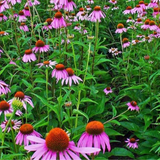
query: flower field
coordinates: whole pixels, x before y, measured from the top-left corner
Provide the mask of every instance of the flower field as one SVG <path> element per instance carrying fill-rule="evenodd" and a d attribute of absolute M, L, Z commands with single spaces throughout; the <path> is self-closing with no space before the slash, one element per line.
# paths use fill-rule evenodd
<path fill-rule="evenodd" d="M 146 0 L 142 1 L 136 0 L 60 0 L 0 0 L 0 159 L 5 160 L 79 160 L 83 159 L 100 160 L 116 159 L 131 160 L 137 159 L 142 160 L 160 160 L 160 85 L 160 0 Z"/>

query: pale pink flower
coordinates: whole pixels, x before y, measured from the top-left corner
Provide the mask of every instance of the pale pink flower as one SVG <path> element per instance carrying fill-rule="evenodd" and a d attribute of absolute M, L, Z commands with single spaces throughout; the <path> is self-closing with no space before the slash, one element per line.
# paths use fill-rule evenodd
<path fill-rule="evenodd" d="M 139 4 L 141 8 L 146 9 L 146 7 L 144 1 L 139 1 Z"/>
<path fill-rule="evenodd" d="M 6 93 L 11 92 L 9 88 L 9 85 L 4 82 L 5 81 L 0 80 L 0 95 L 3 94 L 8 94 Z M 3 52 L 2 51 L 2 53 L 3 53 Z"/>
<path fill-rule="evenodd" d="M 19 28 L 25 32 L 28 32 L 29 31 L 28 27 L 25 23 L 21 23 Z"/>
<path fill-rule="evenodd" d="M 42 40 L 38 40 L 35 45 L 37 47 L 35 47 L 31 50 L 35 52 L 35 53 L 40 52 L 40 53 L 43 52 L 48 52 L 49 50 L 49 45 L 45 45 L 45 44 Z"/>
<path fill-rule="evenodd" d="M 92 4 L 95 2 L 92 0 L 87 0 L 87 3 Z"/>
<path fill-rule="evenodd" d="M 106 10 L 107 10 L 111 7 L 107 5 L 106 5 L 105 4 L 103 9 Z"/>
<path fill-rule="evenodd" d="M 7 17 L 2 13 L 0 13 L 0 23 L 2 20 L 5 21 L 7 20 Z"/>
<path fill-rule="evenodd" d="M 158 6 L 159 5 L 155 2 L 151 1 L 148 5 L 149 8 L 157 8 Z"/>
<path fill-rule="evenodd" d="M 140 140 L 138 138 L 137 140 L 134 138 L 129 138 L 131 139 L 127 138 L 128 139 L 124 142 L 126 142 L 128 147 L 131 148 L 136 149 L 134 148 L 138 148 L 138 143 L 136 143 Z"/>
<path fill-rule="evenodd" d="M 129 42 L 128 38 L 123 38 L 122 42 L 122 44 L 123 42 L 122 47 L 125 48 L 130 46 L 130 42 Z"/>
<path fill-rule="evenodd" d="M 116 33 L 120 33 L 127 32 L 127 29 L 123 27 L 125 26 L 121 23 L 120 22 L 117 26 L 117 28 L 115 32 Z"/>
<path fill-rule="evenodd" d="M 17 3 L 21 3 L 21 0 L 6 0 L 9 2 L 13 5 L 15 5 Z"/>
<path fill-rule="evenodd" d="M 95 8 L 94 6 L 94 10 L 89 16 L 89 20 L 93 22 L 98 22 L 96 21 L 101 22 L 101 18 L 105 18 L 107 16 L 103 13 L 105 12 L 102 12 L 100 6 L 96 6 Z"/>
<path fill-rule="evenodd" d="M 38 0 L 27 0 L 26 4 L 25 5 L 26 8 L 28 5 L 28 3 L 30 7 L 37 5 L 41 4 L 40 3 Z"/>
<path fill-rule="evenodd" d="M 23 11 L 19 11 L 18 22 L 25 22 L 27 19 L 25 16 Z"/>
<path fill-rule="evenodd" d="M 67 26 L 65 21 L 62 15 L 62 13 L 58 11 L 55 15 L 53 20 L 51 24 L 53 27 L 53 28 L 58 29 L 64 27 L 66 27 Z"/>
<path fill-rule="evenodd" d="M 142 29 L 148 29 L 150 25 L 149 24 L 150 20 L 148 19 L 147 19 L 144 24 L 144 25 L 141 26 Z"/>
<path fill-rule="evenodd" d="M 109 3 L 116 4 L 118 2 L 115 0 L 109 0 Z"/>
<path fill-rule="evenodd" d="M 75 7 L 76 9 L 76 4 L 72 1 L 74 0 L 68 0 L 68 3 L 64 6 L 64 10 L 69 11 L 69 12 L 74 10 Z"/>
<path fill-rule="evenodd" d="M 46 24 L 47 25 L 43 26 L 43 29 L 47 30 L 52 29 L 53 29 L 53 24 L 52 26 L 53 19 L 49 18 L 48 19 L 47 18 L 45 22 Z"/>
<path fill-rule="evenodd" d="M 66 85 L 69 84 L 69 86 L 72 86 L 72 82 L 73 80 L 75 84 L 79 84 L 80 83 L 78 82 L 83 80 L 79 77 L 75 75 L 74 76 L 74 72 L 72 68 L 67 68 L 66 70 L 68 74 L 68 76 L 64 79 L 62 79 L 62 86 L 65 82 Z"/>
<path fill-rule="evenodd" d="M 133 111 L 134 110 L 139 111 L 139 107 L 137 106 L 137 102 L 133 101 L 127 103 L 128 109 L 129 110 Z"/>
<path fill-rule="evenodd" d="M 126 10 L 123 11 L 123 14 L 127 15 L 125 14 L 131 14 L 132 7 L 130 6 L 129 5 L 126 9 Z"/>
<path fill-rule="evenodd" d="M 52 70 L 54 68 L 51 66 L 54 66 L 58 63 L 55 61 L 48 60 L 50 61 L 45 61 L 42 63 L 38 63 L 37 66 L 39 66 L 40 69 L 43 65 L 44 66 L 48 68 L 49 66 Z"/>
<path fill-rule="evenodd" d="M 31 158 L 32 159 L 37 160 L 35 159 L 48 160 L 57 160 L 55 159 L 64 160 L 72 160 L 70 159 L 77 160 L 81 160 L 79 153 L 80 153 L 87 159 L 89 159 L 86 154 L 90 154 L 92 153 L 99 152 L 100 150 L 99 148 L 85 147 L 76 147 L 74 142 L 72 141 L 70 141 L 69 137 L 65 131 L 60 128 L 53 128 L 47 135 L 45 139 L 40 138 L 32 136 L 28 136 L 28 138 L 27 139 L 37 144 L 33 144 L 26 146 L 25 145 L 25 149 L 29 151 L 34 151 L 34 153 Z"/>
<path fill-rule="evenodd" d="M 10 35 L 6 32 L 6 31 L 0 31 L 0 36 Z"/>
<path fill-rule="evenodd" d="M 30 17 L 31 15 L 29 9 L 29 7 L 27 5 L 23 10 L 25 16 L 28 17 L 26 16 Z"/>
<path fill-rule="evenodd" d="M 25 53 L 22 59 L 24 63 L 25 61 L 25 63 L 35 61 L 37 59 L 34 53 L 33 54 L 31 49 L 27 49 L 29 50 L 25 50 Z"/>
<path fill-rule="evenodd" d="M 109 51 L 109 53 L 113 53 L 117 51 L 119 49 L 117 48 L 110 48 Z"/>
<path fill-rule="evenodd" d="M 112 91 L 111 87 L 107 87 L 103 90 L 106 95 L 110 93 L 112 93 Z"/>
<path fill-rule="evenodd" d="M 109 138 L 108 136 L 104 131 L 104 125 L 99 121 L 92 121 L 88 123 L 86 127 L 86 131 L 82 134 L 78 142 L 77 146 L 80 147 L 95 147 L 100 149 L 102 146 L 103 151 L 103 155 L 105 153 L 106 147 L 110 153 L 111 149 Z M 95 155 L 100 154 L 98 153 L 100 152 L 96 152 L 96 153 L 93 154 Z"/>
<path fill-rule="evenodd" d="M 155 23 L 155 22 L 151 20 L 149 23 L 149 29 L 152 30 L 156 31 L 158 28 L 158 27 Z"/>
<path fill-rule="evenodd" d="M 32 144 L 36 144 L 32 141 L 27 139 L 28 136 L 35 136 L 35 139 L 37 137 L 41 137 L 41 134 L 35 131 L 32 125 L 30 124 L 26 124 L 28 123 L 24 124 L 21 126 L 19 131 L 16 137 L 15 136 L 16 144 L 22 145 L 23 142 L 25 147 L 26 146 L 30 143 L 29 142 Z"/>
<path fill-rule="evenodd" d="M 136 5 L 136 7 L 134 7 L 131 11 L 132 14 L 139 13 L 143 13 L 143 8 L 140 7 L 140 5 Z"/>
<path fill-rule="evenodd" d="M 52 0 L 52 1 L 55 5 L 58 4 L 60 5 L 65 6 L 68 4 L 68 0 Z"/>
<path fill-rule="evenodd" d="M 5 0 L 1 0 L 0 3 L 0 13 L 4 11 L 5 11 L 5 10 L 10 8 L 7 1 Z"/>
<path fill-rule="evenodd" d="M 130 22 L 134 23 L 136 21 L 131 18 L 133 17 L 129 17 L 126 22 L 129 23 Z"/>
<path fill-rule="evenodd" d="M 11 120 L 12 129 L 14 130 L 18 130 L 20 126 L 22 123 L 21 121 L 15 120 Z M 2 124 L 0 125 L 2 129 L 2 131 L 3 133 L 5 129 L 8 122 L 8 120 L 4 120 L 6 121 L 2 122 Z M 7 132 L 10 132 L 11 129 L 10 124 L 7 129 Z"/>

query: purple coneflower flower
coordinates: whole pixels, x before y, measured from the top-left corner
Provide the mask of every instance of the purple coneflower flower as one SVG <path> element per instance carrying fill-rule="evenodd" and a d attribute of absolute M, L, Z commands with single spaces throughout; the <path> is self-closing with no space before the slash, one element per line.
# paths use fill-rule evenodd
<path fill-rule="evenodd" d="M 54 21 L 50 18 L 47 18 L 45 22 L 46 24 L 47 25 L 43 26 L 43 29 L 47 30 L 52 29 L 53 29 L 52 21 Z"/>
<path fill-rule="evenodd" d="M 132 15 L 133 14 L 137 13 L 135 12 L 139 13 L 143 13 L 143 8 L 141 8 L 139 4 L 137 6 L 136 4 L 136 8 L 135 6 L 131 11 Z"/>
<path fill-rule="evenodd" d="M 52 60 L 48 61 L 44 61 L 43 63 L 38 63 L 37 66 L 39 66 L 40 69 L 43 65 L 44 66 L 48 68 L 49 67 L 53 69 L 52 65 L 53 66 L 54 66 L 58 63 L 55 61 L 50 61 Z"/>
<path fill-rule="evenodd" d="M 24 32 L 28 32 L 29 30 L 27 25 L 24 23 L 24 22 L 20 24 L 20 29 L 24 31 Z"/>
<path fill-rule="evenodd" d="M 17 3 L 21 3 L 21 0 L 6 0 L 9 2 L 13 5 L 15 5 Z"/>
<path fill-rule="evenodd" d="M 103 92 L 107 94 L 106 95 L 110 93 L 112 93 L 112 91 L 111 87 L 107 87 L 102 91 L 105 91 Z"/>
<path fill-rule="evenodd" d="M 58 64 L 54 67 L 56 68 L 52 71 L 52 77 L 55 77 L 57 79 L 57 83 L 60 79 L 64 79 L 67 78 L 68 74 L 66 70 L 64 65 L 62 64 Z"/>
<path fill-rule="evenodd" d="M 79 17 L 77 18 L 81 19 L 83 14 L 85 14 L 85 9 L 84 8 L 80 8 L 78 14 L 77 12 L 76 17 Z"/>
<path fill-rule="evenodd" d="M 22 145 L 23 141 L 24 143 L 25 147 L 26 146 L 30 143 L 29 142 L 32 144 L 33 144 L 35 143 L 27 139 L 28 136 L 35 136 L 35 139 L 37 137 L 41 137 L 41 134 L 35 131 L 32 125 L 30 124 L 23 124 L 20 128 L 20 129 L 16 137 L 15 136 L 16 144 Z"/>
<path fill-rule="evenodd" d="M 86 5 L 85 7 L 87 11 L 89 11 L 93 9 L 89 6 L 91 5 Z"/>
<path fill-rule="evenodd" d="M 79 77 L 75 75 L 74 76 L 74 72 L 72 68 L 67 68 L 66 70 L 68 74 L 68 76 L 64 79 L 62 79 L 62 85 L 63 85 L 65 81 L 65 84 L 69 84 L 69 86 L 72 86 L 72 79 L 76 85 L 76 83 L 79 84 L 78 80 L 81 81 L 83 80 Z"/>
<path fill-rule="evenodd" d="M 4 31 L 0 31 L 0 36 L 4 36 L 9 34 L 8 33 Z"/>
<path fill-rule="evenodd" d="M 106 10 L 107 10 L 111 7 L 107 5 L 106 5 L 105 4 L 103 9 Z"/>
<path fill-rule="evenodd" d="M 146 9 L 146 7 L 144 1 L 139 1 L 139 4 L 141 8 Z"/>
<path fill-rule="evenodd" d="M 118 2 L 115 0 L 109 0 L 109 3 L 116 4 Z"/>
<path fill-rule="evenodd" d="M 115 32 L 116 33 L 122 33 L 127 31 L 127 29 L 123 27 L 125 26 L 121 23 L 120 22 L 117 26 L 117 28 Z"/>
<path fill-rule="evenodd" d="M 151 1 L 148 6 L 150 8 L 157 8 L 158 6 L 159 5 L 155 2 L 154 2 L 151 0 Z"/>
<path fill-rule="evenodd" d="M 128 107 L 128 110 L 134 111 L 133 110 L 139 111 L 139 107 L 137 106 L 137 102 L 133 101 L 127 103 Z"/>
<path fill-rule="evenodd" d="M 55 128 L 51 130 L 50 130 L 45 139 L 40 138 L 32 136 L 28 136 L 28 140 L 29 140 L 38 144 L 34 144 L 26 146 L 25 145 L 25 149 L 29 151 L 34 151 L 36 152 L 32 155 L 31 159 L 41 159 L 42 157 L 42 160 L 57 160 L 55 159 L 64 160 L 70 160 L 72 159 L 77 160 L 81 160 L 78 153 L 81 153 L 84 157 L 88 159 L 87 155 L 85 154 L 89 154 L 93 153 L 98 152 L 101 150 L 97 148 L 87 147 L 82 147 L 80 148 L 75 146 L 75 143 L 72 141 L 68 141 L 70 140 L 69 137 L 65 131 L 60 128 Z"/>
<path fill-rule="evenodd" d="M 156 24 L 155 25 L 155 21 L 151 20 L 149 23 L 149 29 L 151 30 L 155 30 L 155 32 L 158 28 Z"/>
<path fill-rule="evenodd" d="M 131 22 L 135 22 L 136 21 L 131 18 L 133 17 L 128 17 L 127 22 L 126 20 L 127 23 Z"/>
<path fill-rule="evenodd" d="M 95 2 L 92 0 L 87 0 L 87 3 L 92 4 Z"/>
<path fill-rule="evenodd" d="M 128 38 L 123 38 L 122 42 L 122 44 L 123 42 L 122 47 L 125 48 L 130 46 L 130 42 L 129 42 Z"/>
<path fill-rule="evenodd" d="M 11 120 L 12 129 L 14 130 L 18 130 L 20 126 L 22 123 L 21 121 L 15 120 Z M 2 122 L 1 126 L 2 130 L 3 133 L 5 129 L 8 122 L 8 120 L 4 120 L 6 121 Z M 10 124 L 7 129 L 7 130 L 9 133 L 11 129 Z"/>
<path fill-rule="evenodd" d="M 27 107 L 25 103 L 26 102 L 31 105 L 31 107 L 35 108 L 34 107 L 33 102 L 32 103 L 31 97 L 30 97 L 26 95 L 22 92 L 21 91 L 17 91 L 14 96 L 14 98 L 13 98 L 7 102 L 11 105 L 14 99 L 17 98 L 23 103 L 23 106 L 26 111 Z"/>
<path fill-rule="evenodd" d="M 102 21 L 99 19 L 104 18 L 105 18 L 105 15 L 101 10 L 100 6 L 96 6 L 95 8 L 94 6 L 94 11 L 89 15 L 90 21 L 95 22 L 99 21 L 100 22 Z"/>
<path fill-rule="evenodd" d="M 150 20 L 148 19 L 147 19 L 144 24 L 144 25 L 141 26 L 142 29 L 148 29 L 150 25 L 149 24 Z"/>
<path fill-rule="evenodd" d="M 31 49 L 27 49 L 29 50 L 25 50 L 25 53 L 22 59 L 24 63 L 25 61 L 25 63 L 28 62 L 35 61 L 37 59 L 34 53 L 33 54 Z"/>
<path fill-rule="evenodd" d="M 55 15 L 52 23 L 50 24 L 54 27 L 52 28 L 58 29 L 64 27 L 66 27 L 67 26 L 65 21 L 63 17 L 61 12 L 58 11 Z"/>
<path fill-rule="evenodd" d="M 39 5 L 41 3 L 37 0 L 33 0 L 35 1 L 29 0 L 27 0 L 26 5 L 25 3 L 25 7 L 28 6 L 28 3 L 30 7 L 37 5 Z"/>
<path fill-rule="evenodd" d="M 54 0 L 52 1 L 56 4 L 54 5 L 60 4 L 58 5 L 66 6 L 68 2 L 68 0 Z"/>
<path fill-rule="evenodd" d="M 27 5 L 23 10 L 24 14 L 26 17 L 30 17 L 30 13 L 29 8 Z"/>
<path fill-rule="evenodd" d="M 126 142 L 128 147 L 131 148 L 136 149 L 134 148 L 138 148 L 138 143 L 136 142 L 140 140 L 138 138 L 137 140 L 134 138 L 130 138 L 132 139 L 126 138 L 128 139 L 124 142 Z"/>
<path fill-rule="evenodd" d="M 0 13 L 6 10 L 7 9 L 9 9 L 9 6 L 7 1 L 5 0 L 1 0 L 0 3 Z"/>
<path fill-rule="evenodd" d="M 13 109 L 12 109 L 10 104 L 9 103 L 5 101 L 1 101 L 0 104 L 0 116 L 2 113 L 3 112 L 5 116 L 5 120 L 6 118 L 6 114 L 14 112 L 13 111 Z"/>
<path fill-rule="evenodd" d="M 101 122 L 97 121 L 92 121 L 88 123 L 86 127 L 86 132 L 83 133 L 80 138 L 77 145 L 79 146 L 77 147 L 91 147 L 93 146 L 100 149 L 102 146 L 103 152 L 104 153 L 106 149 L 106 145 L 108 150 L 110 153 L 111 148 L 108 135 L 104 132 L 104 126 Z M 96 152 L 96 153 L 93 154 L 96 155 L 100 152 Z"/>
<path fill-rule="evenodd" d="M 9 88 L 8 89 L 9 85 L 4 82 L 5 81 L 0 80 L 0 95 L 3 94 L 8 94 L 6 93 L 11 92 Z M 3 53 L 3 52 L 2 51 L 2 53 Z"/>
<path fill-rule="evenodd" d="M 131 6 L 127 6 L 126 10 L 123 11 L 123 13 L 124 15 L 129 14 L 131 14 L 132 7 Z"/>
<path fill-rule="evenodd" d="M 6 21 L 7 19 L 7 17 L 2 13 L 0 13 L 0 23 L 2 20 Z"/>
<path fill-rule="evenodd" d="M 23 11 L 19 11 L 19 14 L 18 19 L 19 17 L 18 22 L 25 22 L 27 19 L 25 16 Z"/>
<path fill-rule="evenodd" d="M 73 9 L 76 8 L 76 4 L 71 0 L 68 0 L 68 2 L 64 7 L 65 10 L 70 12 L 71 11 L 75 10 Z"/>
<path fill-rule="evenodd" d="M 42 40 L 38 40 L 35 45 L 37 47 L 35 47 L 31 50 L 35 52 L 35 53 L 40 52 L 40 53 L 43 52 L 47 52 L 49 49 L 49 45 L 45 45 L 45 44 Z"/>
<path fill-rule="evenodd" d="M 119 49 L 117 48 L 111 48 L 110 50 L 109 48 L 109 53 L 113 53 Z"/>

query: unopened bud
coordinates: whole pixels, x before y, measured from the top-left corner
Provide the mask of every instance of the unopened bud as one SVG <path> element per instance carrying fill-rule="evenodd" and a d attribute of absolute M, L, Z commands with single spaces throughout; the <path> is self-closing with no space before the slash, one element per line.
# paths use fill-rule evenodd
<path fill-rule="evenodd" d="M 12 106 L 14 110 L 21 110 L 23 106 L 23 104 L 19 99 L 15 98 L 14 99 L 12 102 Z"/>

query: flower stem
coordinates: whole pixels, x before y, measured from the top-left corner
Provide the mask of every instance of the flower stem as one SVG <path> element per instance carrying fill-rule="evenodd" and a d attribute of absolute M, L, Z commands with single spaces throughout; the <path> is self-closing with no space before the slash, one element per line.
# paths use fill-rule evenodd
<path fill-rule="evenodd" d="M 128 111 L 128 109 L 126 110 L 120 114 L 116 116 L 105 122 L 102 124 L 105 124 L 117 118 L 122 115 Z"/>
<path fill-rule="evenodd" d="M 79 108 L 80 102 L 81 90 L 79 90 L 78 95 L 78 99 L 77 108 L 76 108 L 78 112 Z M 77 128 L 78 122 L 78 113 L 76 114 L 75 127 L 76 128 Z"/>
<path fill-rule="evenodd" d="M 95 56 L 97 44 L 98 40 L 99 28 L 99 22 L 97 19 L 95 26 L 95 41 L 94 50 L 93 57 L 92 70 L 92 76 L 94 73 L 94 66 Z"/>
<path fill-rule="evenodd" d="M 46 98 L 48 102 L 48 68 L 46 68 Z M 49 107 L 47 105 L 48 118 L 48 126 L 49 124 Z"/>
<path fill-rule="evenodd" d="M 74 61 L 75 69 L 76 74 L 77 74 L 77 70 L 76 61 L 74 48 L 72 41 L 71 43 L 72 49 Z"/>

